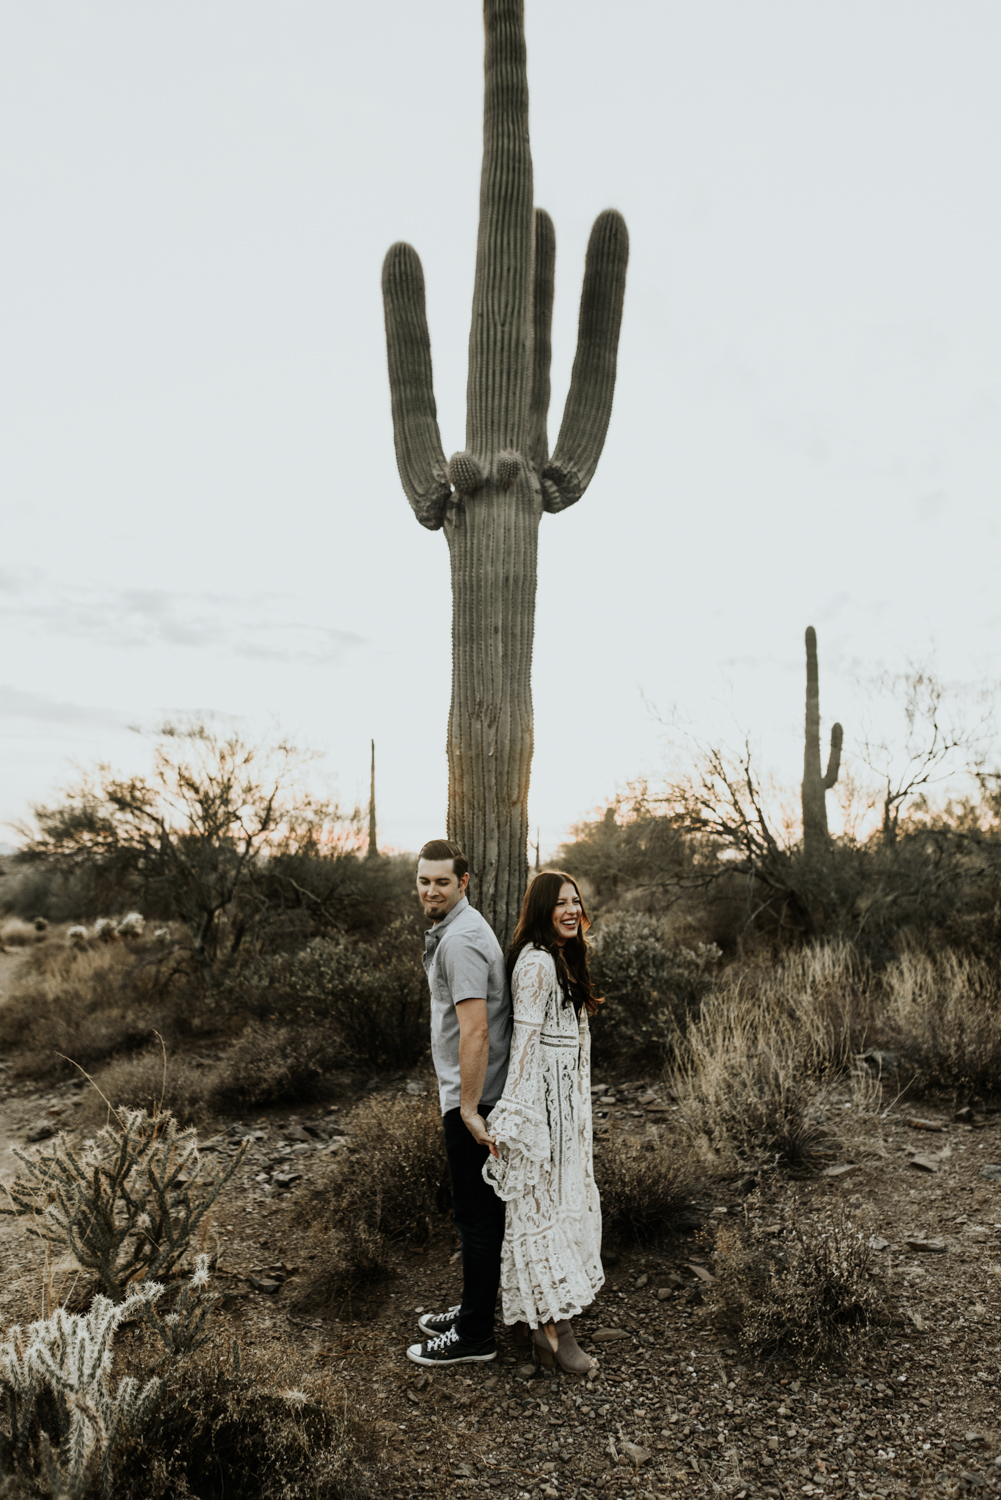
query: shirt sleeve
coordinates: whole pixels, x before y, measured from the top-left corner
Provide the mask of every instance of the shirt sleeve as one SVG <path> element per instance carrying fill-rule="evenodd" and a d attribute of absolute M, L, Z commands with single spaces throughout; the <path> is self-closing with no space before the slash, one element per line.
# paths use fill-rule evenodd
<path fill-rule="evenodd" d="M 487 956 L 468 938 L 463 937 L 448 944 L 440 956 L 443 972 L 454 1005 L 467 999 L 488 997 L 488 983 L 490 964 Z"/>
<path fill-rule="evenodd" d="M 551 1160 L 552 1147 L 545 1109 L 541 1059 L 541 1035 L 555 980 L 551 957 L 539 950 L 525 949 L 512 975 L 513 1032 L 505 1091 L 489 1115 L 488 1128 L 497 1145 L 499 1158 L 488 1157 L 482 1174 L 500 1198 L 507 1201 L 523 1196 L 539 1179 L 541 1168 Z"/>

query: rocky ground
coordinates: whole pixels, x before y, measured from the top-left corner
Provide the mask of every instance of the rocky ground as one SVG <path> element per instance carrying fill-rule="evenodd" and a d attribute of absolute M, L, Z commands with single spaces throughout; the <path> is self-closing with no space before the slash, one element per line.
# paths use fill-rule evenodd
<path fill-rule="evenodd" d="M 315 1250 L 304 1230 L 303 1203 L 325 1153 L 353 1150 L 342 1123 L 359 1096 L 422 1089 L 423 1080 L 374 1081 L 366 1090 L 346 1079 L 336 1104 L 307 1114 L 271 1112 L 253 1120 L 218 1122 L 209 1150 L 225 1157 L 249 1138 L 249 1156 L 215 1216 L 216 1286 L 227 1293 L 218 1318 L 219 1347 L 280 1345 L 343 1383 L 358 1414 L 370 1420 L 379 1435 L 378 1491 L 399 1498 L 434 1492 L 512 1500 L 638 1500 L 646 1496 L 948 1495 L 1001 1488 L 999 1397 L 1001 1232 L 1001 1119 L 992 1115 L 956 1122 L 945 1102 L 892 1110 L 871 1149 L 837 1175 L 794 1182 L 773 1175 L 742 1198 L 733 1184 L 708 1182 L 691 1229 L 656 1251 L 631 1250 L 608 1258 L 606 1287 L 577 1328 L 580 1341 L 599 1361 L 594 1377 L 583 1381 L 536 1371 L 506 1335 L 496 1363 L 427 1373 L 404 1358 L 421 1309 L 449 1306 L 458 1296 L 457 1240 L 445 1222 L 426 1250 L 403 1254 L 392 1278 L 371 1301 L 341 1320 L 300 1306 Z M 715 1227 L 737 1216 L 763 1236 L 829 1208 L 834 1198 L 871 1211 L 896 1320 L 860 1367 L 807 1369 L 756 1359 L 709 1322 L 702 1298 L 713 1277 Z M 3 1086 L 0 1072 L 0 1150 L 74 1121 L 84 1094 L 80 1086 L 66 1084 L 46 1093 Z M 610 1093 L 596 1114 L 598 1130 L 671 1129 L 671 1102 L 639 1079 Z M 34 1261 L 9 1220 L 1 1238 L 8 1270 L 0 1282 L 0 1316 L 30 1317 Z"/>

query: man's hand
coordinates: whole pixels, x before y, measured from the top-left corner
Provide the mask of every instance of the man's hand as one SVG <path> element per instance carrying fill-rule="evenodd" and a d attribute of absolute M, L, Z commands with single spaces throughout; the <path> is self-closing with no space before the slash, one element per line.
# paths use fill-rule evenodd
<path fill-rule="evenodd" d="M 486 1146 L 493 1157 L 498 1158 L 499 1154 L 495 1142 L 495 1138 L 489 1134 L 487 1123 L 479 1113 L 474 1111 L 468 1114 L 460 1109 L 461 1118 L 477 1144 Z"/>

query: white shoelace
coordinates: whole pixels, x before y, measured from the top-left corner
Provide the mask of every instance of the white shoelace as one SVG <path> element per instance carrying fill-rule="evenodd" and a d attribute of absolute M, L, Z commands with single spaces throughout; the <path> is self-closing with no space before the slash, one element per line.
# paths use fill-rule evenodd
<path fill-rule="evenodd" d="M 453 1326 L 452 1328 L 430 1340 L 427 1346 L 428 1352 L 442 1350 L 450 1343 L 458 1341 L 457 1329 Z"/>

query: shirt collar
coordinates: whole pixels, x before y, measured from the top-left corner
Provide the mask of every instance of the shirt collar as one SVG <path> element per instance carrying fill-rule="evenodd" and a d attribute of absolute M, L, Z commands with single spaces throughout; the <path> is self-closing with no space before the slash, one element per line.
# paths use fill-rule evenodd
<path fill-rule="evenodd" d="M 468 898 L 464 895 L 441 922 L 433 924 L 426 934 L 426 938 L 436 943 L 443 933 L 445 928 L 469 906 Z"/>

